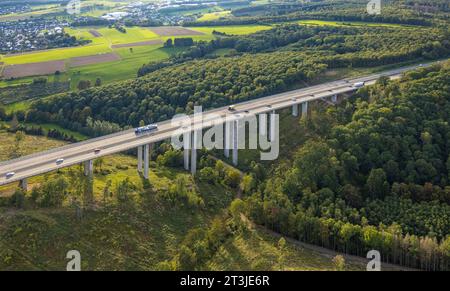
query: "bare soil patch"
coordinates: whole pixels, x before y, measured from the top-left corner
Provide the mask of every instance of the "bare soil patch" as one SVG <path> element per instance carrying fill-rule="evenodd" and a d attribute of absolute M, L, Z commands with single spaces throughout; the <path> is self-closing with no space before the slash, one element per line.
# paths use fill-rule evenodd
<path fill-rule="evenodd" d="M 164 43 L 160 40 L 151 40 L 147 41 L 137 42 L 133 43 L 121 44 L 112 45 L 111 48 L 115 49 L 119 48 L 130 47 L 142 46 L 151 45 L 160 44 Z"/>
<path fill-rule="evenodd" d="M 65 63 L 62 59 L 57 61 L 52 61 L 35 63 L 12 65 L 6 66 L 3 71 L 2 75 L 6 78 L 16 78 L 32 76 L 47 75 L 53 74 L 58 71 L 62 72 L 66 72 Z"/>
<path fill-rule="evenodd" d="M 172 26 L 162 26 L 160 27 L 153 27 L 149 28 L 151 31 L 161 36 L 187 36 L 200 35 L 204 35 L 204 33 L 202 32 L 197 31 L 182 27 Z"/>
<path fill-rule="evenodd" d="M 118 54 L 114 53 L 108 53 L 104 54 L 101 54 L 88 56 L 78 57 L 72 58 L 70 61 L 70 66 L 73 67 L 78 67 L 83 66 L 100 63 L 116 61 L 121 60 L 120 56 Z"/>
<path fill-rule="evenodd" d="M 89 32 L 92 36 L 97 37 L 101 37 L 102 35 L 101 33 L 96 30 L 89 30 Z"/>

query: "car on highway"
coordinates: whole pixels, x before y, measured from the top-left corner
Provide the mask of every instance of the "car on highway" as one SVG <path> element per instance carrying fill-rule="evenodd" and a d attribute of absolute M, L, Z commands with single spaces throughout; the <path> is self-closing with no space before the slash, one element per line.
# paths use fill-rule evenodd
<path fill-rule="evenodd" d="M 234 105 L 232 105 L 228 107 L 228 111 L 235 111 L 236 110 Z"/>
<path fill-rule="evenodd" d="M 61 159 L 57 159 L 56 162 L 57 165 L 62 164 L 64 161 L 64 159 L 60 158 Z"/>
<path fill-rule="evenodd" d="M 157 130 L 158 129 L 158 125 L 156 124 L 152 124 L 148 125 L 136 128 L 135 130 L 135 134 L 137 135 L 147 133 L 151 133 Z"/>
<path fill-rule="evenodd" d="M 15 172 L 9 172 L 7 173 L 6 174 L 6 178 L 8 179 L 14 176 L 15 174 Z"/>
<path fill-rule="evenodd" d="M 100 153 L 101 150 L 97 148 L 95 149 L 94 150 L 95 155 L 96 154 Z"/>
<path fill-rule="evenodd" d="M 358 88 L 364 87 L 365 86 L 365 82 L 357 82 L 353 84 L 353 87 Z"/>

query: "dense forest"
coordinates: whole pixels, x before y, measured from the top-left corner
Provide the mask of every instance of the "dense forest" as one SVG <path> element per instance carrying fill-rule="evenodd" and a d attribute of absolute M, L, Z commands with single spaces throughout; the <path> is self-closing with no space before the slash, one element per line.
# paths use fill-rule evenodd
<path fill-rule="evenodd" d="M 138 125 L 141 119 L 146 123 L 169 119 L 177 112 L 192 112 L 194 105 L 201 105 L 205 108 L 219 107 L 234 102 L 244 101 L 288 89 L 286 85 L 310 79 L 325 69 L 326 65 L 312 62 L 302 53 L 290 52 L 276 52 L 269 58 L 265 55 L 246 55 L 234 58 L 224 58 L 213 60 L 198 60 L 174 67 L 164 68 L 139 79 L 115 84 L 105 87 L 94 88 L 78 92 L 58 95 L 50 99 L 42 100 L 34 104 L 32 109 L 27 113 L 27 121 L 53 122 L 80 131 L 85 127 L 88 117 L 98 120 L 102 120 L 116 123 L 122 126 L 129 125 Z"/>
<path fill-rule="evenodd" d="M 208 42 L 198 42 L 188 50 L 173 56 L 170 61 L 163 63 L 152 63 L 142 67 L 138 74 L 141 76 L 165 66 L 211 55 L 218 49 L 233 49 L 237 53 L 248 53 L 269 52 L 281 48 L 285 51 L 307 51 L 317 58 L 333 67 L 363 67 L 381 65 L 423 57 L 429 59 L 434 59 L 448 55 L 450 50 L 450 33 L 448 29 L 434 29 L 370 27 L 303 26 L 295 24 L 284 24 L 267 31 L 258 32 L 247 36 L 231 36 L 215 31 L 219 38 Z"/>
<path fill-rule="evenodd" d="M 264 182 L 245 202 L 247 214 L 258 223 L 299 240 L 344 252 L 364 256 L 369 249 L 379 249 L 385 261 L 412 267 L 430 270 L 448 270 L 450 266 L 450 182 L 450 94 L 450 66 L 420 70 L 406 75 L 401 82 L 380 79 L 375 86 L 362 89 L 358 94 L 341 106 L 314 115 L 304 126 L 312 137 L 294 154 L 291 164 L 279 166 L 273 177 Z M 323 124 L 335 124 L 330 129 Z"/>
<path fill-rule="evenodd" d="M 366 67 L 390 64 L 419 58 L 432 59 L 444 57 L 450 54 L 448 31 L 439 29 L 414 29 L 338 27 L 310 27 L 293 24 L 278 26 L 269 31 L 242 37 L 225 36 L 209 43 L 199 42 L 186 52 L 182 53 L 165 63 L 158 63 L 143 67 L 139 73 L 144 77 L 112 85 L 57 95 L 51 98 L 36 102 L 26 116 L 26 122 L 51 122 L 89 135 L 93 132 L 88 127 L 87 118 L 91 117 L 95 121 L 110 123 L 111 127 L 137 126 L 141 120 L 147 123 L 168 119 L 176 113 L 192 111 L 194 105 L 201 105 L 205 108 L 217 107 L 264 96 L 287 90 L 299 84 L 313 80 L 328 68 Z M 201 57 L 218 48 L 227 48 L 237 51 L 238 55 L 210 59 Z M 99 132 L 95 135 L 105 134 L 107 132 Z"/>

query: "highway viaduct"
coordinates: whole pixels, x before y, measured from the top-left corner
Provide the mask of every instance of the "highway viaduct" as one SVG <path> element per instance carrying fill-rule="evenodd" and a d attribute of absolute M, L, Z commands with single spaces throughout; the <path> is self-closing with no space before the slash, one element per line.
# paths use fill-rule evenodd
<path fill-rule="evenodd" d="M 310 101 L 331 99 L 331 102 L 335 103 L 339 95 L 355 92 L 358 88 L 353 85 L 359 82 L 363 82 L 367 85 L 373 84 L 377 79 L 383 76 L 397 78 L 403 73 L 410 70 L 417 69 L 418 65 L 392 70 L 359 78 L 339 80 L 305 88 L 286 92 L 236 104 L 231 112 L 227 106 L 203 112 L 203 118 L 198 123 L 194 121 L 188 131 L 182 133 L 184 142 L 184 168 L 194 174 L 197 170 L 197 148 L 194 146 L 203 129 L 216 125 L 217 117 L 224 121 L 224 155 L 229 158 L 231 153 L 233 162 L 236 166 L 238 162 L 238 122 L 247 115 L 258 116 L 260 134 L 268 134 L 269 139 L 274 137 L 274 124 L 276 111 L 285 108 L 292 108 L 292 115 L 306 117 L 308 113 L 308 105 Z M 93 177 L 93 160 L 100 157 L 137 148 L 138 170 L 147 180 L 149 176 L 150 149 L 152 144 L 169 139 L 176 133 L 180 131 L 180 125 L 174 125 L 172 121 L 168 120 L 159 123 L 158 129 L 150 134 L 136 135 L 133 129 L 56 148 L 0 163 L 0 186 L 18 181 L 21 188 L 26 190 L 28 178 L 66 167 L 83 163 L 85 176 Z M 57 163 L 61 158 L 63 162 Z"/>

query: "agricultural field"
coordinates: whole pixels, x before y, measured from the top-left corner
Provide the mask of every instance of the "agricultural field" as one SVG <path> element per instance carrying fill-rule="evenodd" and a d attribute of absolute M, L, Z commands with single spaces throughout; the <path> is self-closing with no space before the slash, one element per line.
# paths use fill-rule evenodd
<path fill-rule="evenodd" d="M 213 39 L 213 30 L 238 35 L 254 33 L 261 30 L 270 29 L 270 26 L 254 25 L 247 26 L 199 27 L 190 28 L 180 27 L 154 27 L 150 28 L 142 27 L 127 27 L 127 32 L 123 33 L 113 28 L 99 27 L 67 28 L 66 32 L 82 40 L 88 40 L 92 42 L 85 46 L 56 49 L 3 56 L 0 59 L 3 64 L 3 74 L 4 80 L 0 82 L 1 87 L 17 84 L 32 82 L 33 76 L 46 76 L 51 79 L 55 71 L 59 71 L 62 75 L 58 78 L 71 81 L 71 86 L 74 90 L 81 79 L 93 82 L 99 78 L 105 83 L 123 80 L 135 77 L 138 69 L 144 64 L 169 58 L 171 54 L 178 52 L 181 48 L 164 49 L 163 44 L 168 38 L 183 37 L 191 37 L 197 41 L 201 40 L 206 41 Z"/>
<path fill-rule="evenodd" d="M 83 16 L 95 17 L 99 17 L 111 11 L 115 8 L 117 8 L 129 4 L 125 1 L 119 1 L 97 0 L 89 0 L 87 1 L 83 1 L 81 4 L 82 11 L 81 14 Z"/>
<path fill-rule="evenodd" d="M 203 14 L 201 17 L 196 20 L 200 22 L 204 21 L 208 21 L 217 20 L 221 18 L 227 18 L 232 16 L 230 11 L 226 10 L 228 11 L 222 11 L 207 13 Z"/>
<path fill-rule="evenodd" d="M 72 88 L 75 89 L 78 83 L 82 79 L 91 81 L 91 83 L 95 82 L 96 78 L 100 78 L 103 84 L 111 82 L 129 79 L 137 76 L 137 71 L 142 65 L 152 61 L 158 61 L 166 59 L 172 54 L 179 50 L 175 48 L 164 48 L 160 45 L 151 45 L 147 46 L 133 47 L 131 52 L 130 48 L 123 48 L 115 49 L 116 54 L 120 56 L 121 60 L 111 62 L 96 64 L 80 67 L 70 69 L 65 77 L 70 79 Z"/>
<path fill-rule="evenodd" d="M 43 15 L 51 13 L 62 12 L 63 8 L 59 5 L 50 4 L 48 5 L 42 5 L 32 6 L 32 11 L 24 13 L 16 13 L 4 15 L 0 15 L 0 22 L 3 21 L 18 21 L 31 18 L 31 17 L 35 18 Z"/>
<path fill-rule="evenodd" d="M 156 27 L 148 28 L 155 33 L 160 36 L 186 36 L 203 35 L 204 33 L 195 30 L 182 27 L 164 26 L 160 27 Z"/>
<path fill-rule="evenodd" d="M 223 8 L 218 6 L 210 6 L 212 7 L 200 8 L 196 9 L 180 10 L 163 12 L 164 14 L 169 15 L 182 15 L 186 16 L 197 15 L 199 16 L 210 13 L 219 12 L 223 11 Z"/>
<path fill-rule="evenodd" d="M 41 62 L 56 60 L 65 60 L 75 57 L 86 56 L 111 52 L 112 50 L 111 46 L 115 44 L 120 44 L 131 43 L 140 41 L 158 39 L 158 35 L 145 28 L 132 27 L 127 29 L 127 33 L 121 33 L 115 29 L 103 28 L 99 28 L 73 29 L 67 28 L 66 32 L 80 39 L 92 41 L 89 45 L 77 47 L 55 49 L 37 52 L 33 52 L 21 54 L 17 54 L 8 56 L 3 56 L 1 60 L 5 65 L 18 64 L 23 64 Z M 91 29 L 101 33 L 101 37 L 96 37 L 90 33 Z"/>
<path fill-rule="evenodd" d="M 6 66 L 5 67 L 2 73 L 2 76 L 8 79 L 12 78 L 16 78 L 32 76 L 53 74 L 56 72 L 65 72 L 65 62 L 62 60 L 56 60 L 54 61 L 50 61 L 35 63 L 21 64 L 17 64 Z"/>

